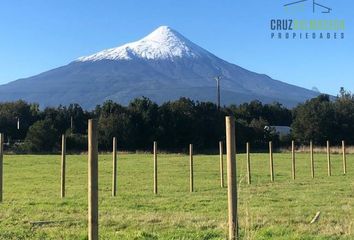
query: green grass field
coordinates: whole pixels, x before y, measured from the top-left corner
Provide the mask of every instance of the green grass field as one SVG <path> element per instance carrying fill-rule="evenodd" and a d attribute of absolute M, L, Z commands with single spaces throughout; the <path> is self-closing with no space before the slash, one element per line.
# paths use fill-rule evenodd
<path fill-rule="evenodd" d="M 187 155 L 163 154 L 158 155 L 159 166 L 158 171 L 159 193 L 156 197 L 153 193 L 153 163 L 151 154 L 119 154 L 118 159 L 118 197 L 111 197 L 111 155 L 99 155 L 99 229 L 100 239 L 227 239 L 227 188 L 220 188 L 219 171 L 219 158 L 215 155 L 198 155 L 194 156 L 195 182 L 195 193 L 189 193 L 189 159 Z M 332 155 L 332 177 L 327 177 L 327 163 L 325 154 L 315 154 L 316 178 L 311 180 L 309 154 L 297 154 L 297 180 L 291 180 L 291 165 L 290 154 L 274 154 L 275 183 L 270 183 L 268 154 L 252 154 L 252 185 L 247 185 L 245 155 L 238 155 L 239 224 L 241 239 L 354 239 L 354 155 L 348 155 L 348 173 L 345 177 L 342 173 L 342 161 L 340 155 Z M 5 155 L 4 160 L 4 199 L 0 206 L 0 239 L 87 239 L 87 155 L 67 155 L 67 196 L 64 200 L 60 199 L 60 156 L 48 155 Z M 322 212 L 319 221 L 313 224 L 308 224 L 318 211 Z M 48 224 L 31 224 L 39 221 L 55 221 Z M 225 174 L 226 179 L 226 160 L 225 162 Z"/>

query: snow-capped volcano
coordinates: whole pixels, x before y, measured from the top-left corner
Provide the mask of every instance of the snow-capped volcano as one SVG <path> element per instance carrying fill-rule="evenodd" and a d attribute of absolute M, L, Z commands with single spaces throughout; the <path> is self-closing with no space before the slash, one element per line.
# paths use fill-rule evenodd
<path fill-rule="evenodd" d="M 195 44 L 176 31 L 166 26 L 162 26 L 140 40 L 114 48 L 108 49 L 86 57 L 81 57 L 66 65 L 29 78 L 21 79 L 0 86 L 0 101 L 10 101 L 20 99 L 38 103 L 42 106 L 56 106 L 60 104 L 65 105 L 76 102 L 86 108 L 92 108 L 106 100 L 112 100 L 126 105 L 134 98 L 144 96 L 159 103 L 177 99 L 181 97 L 187 97 L 195 100 L 216 102 L 216 83 L 214 78 L 221 75 L 221 104 L 236 104 L 258 99 L 265 103 L 277 101 L 291 107 L 298 103 L 319 95 L 319 93 L 272 79 L 268 76 L 252 72 L 223 60 Z"/>
<path fill-rule="evenodd" d="M 189 57 L 194 58 L 201 57 L 207 53 L 207 52 L 181 35 L 176 31 L 167 26 L 161 26 L 145 37 L 138 41 L 126 44 L 122 46 L 101 51 L 92 55 L 78 58 L 77 61 L 88 61 L 111 60 L 129 60 L 139 58 L 153 60 L 161 59 L 160 60 L 168 59 L 172 60 L 176 58 L 180 58 Z"/>

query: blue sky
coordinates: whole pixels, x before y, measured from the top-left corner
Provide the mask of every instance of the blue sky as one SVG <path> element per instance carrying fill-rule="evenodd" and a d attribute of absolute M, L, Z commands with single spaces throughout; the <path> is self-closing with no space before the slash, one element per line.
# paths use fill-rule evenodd
<path fill-rule="evenodd" d="M 329 6 L 333 9 L 331 14 L 313 13 L 309 10 L 302 13 L 286 13 L 282 6 L 292 0 L 143 0 L 62 0 L 58 1 L 38 0 L 1 0 L 0 5 L 0 83 L 5 83 L 19 78 L 31 76 L 50 69 L 67 64 L 78 57 L 139 39 L 161 25 L 169 25 L 191 40 L 219 57 L 253 71 L 266 74 L 278 80 L 308 88 L 315 86 L 322 92 L 336 94 L 341 86 L 354 92 L 354 2 L 350 0 L 317 0 L 322 4 Z M 346 21 L 345 40 L 270 40 L 270 20 L 274 18 L 298 18 L 342 19 Z"/>

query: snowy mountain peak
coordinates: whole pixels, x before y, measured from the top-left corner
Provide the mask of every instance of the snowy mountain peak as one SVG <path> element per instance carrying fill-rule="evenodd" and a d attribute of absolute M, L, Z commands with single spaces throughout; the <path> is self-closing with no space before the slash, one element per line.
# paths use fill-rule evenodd
<path fill-rule="evenodd" d="M 187 57 L 192 58 L 197 58 L 207 53 L 207 52 L 193 43 L 176 31 L 167 26 L 160 26 L 150 34 L 138 41 L 126 44 L 119 47 L 104 50 L 89 56 L 80 57 L 75 61 L 83 62 L 88 61 L 111 60 L 126 60 L 139 59 L 157 60 L 161 59 L 166 60 L 166 59 L 173 60 L 177 58 Z"/>
<path fill-rule="evenodd" d="M 168 26 L 160 26 L 148 35 L 141 40 L 149 41 L 153 41 L 163 43 L 173 41 L 178 41 L 176 42 L 183 41 L 184 37 L 176 31 L 171 28 Z"/>

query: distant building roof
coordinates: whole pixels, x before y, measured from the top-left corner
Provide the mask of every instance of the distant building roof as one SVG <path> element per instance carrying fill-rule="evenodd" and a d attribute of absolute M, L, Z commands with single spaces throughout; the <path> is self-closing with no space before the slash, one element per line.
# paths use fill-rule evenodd
<path fill-rule="evenodd" d="M 265 128 L 264 129 L 268 131 L 272 131 L 280 135 L 281 136 L 285 136 L 290 134 L 292 129 L 290 128 L 292 127 L 286 126 L 265 126 Z"/>

